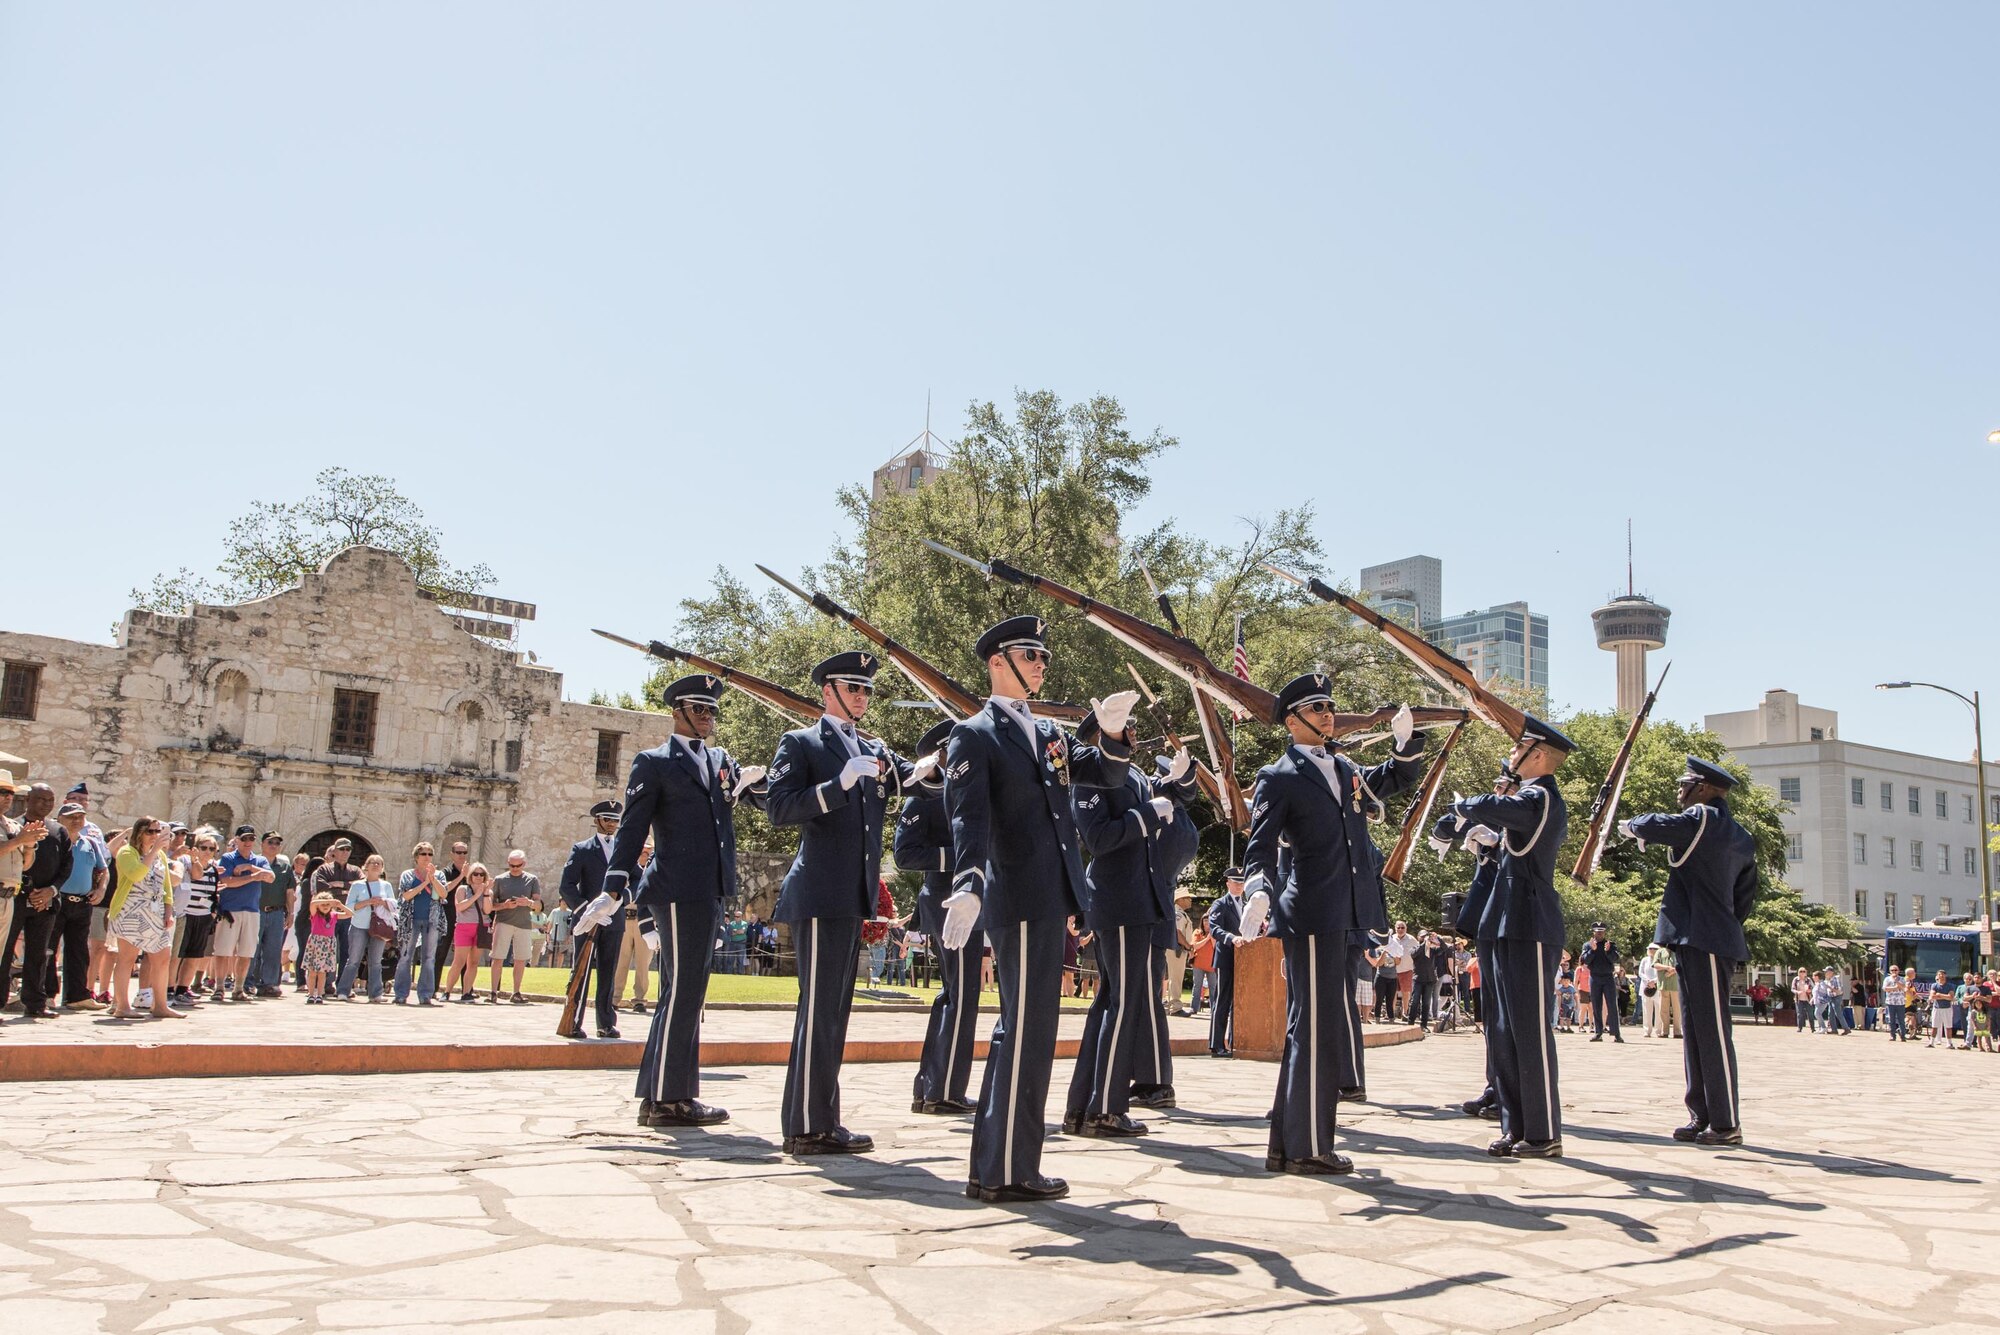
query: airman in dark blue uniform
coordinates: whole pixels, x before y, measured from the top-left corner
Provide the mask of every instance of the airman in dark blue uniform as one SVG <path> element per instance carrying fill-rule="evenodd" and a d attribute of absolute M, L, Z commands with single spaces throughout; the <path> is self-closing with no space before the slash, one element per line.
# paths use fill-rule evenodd
<path fill-rule="evenodd" d="M 1423 737 L 1414 731 L 1406 708 L 1391 723 L 1396 745 L 1391 759 L 1365 769 L 1341 755 L 1326 731 L 1333 712 L 1330 677 L 1315 672 L 1293 679 L 1278 693 L 1279 712 L 1295 743 L 1258 776 L 1244 866 L 1247 876 L 1241 935 L 1255 937 L 1268 912 L 1272 934 L 1283 941 L 1287 982 L 1287 1033 L 1272 1121 L 1267 1170 L 1301 1174 L 1340 1174 L 1352 1171 L 1353 1162 L 1333 1150 L 1342 1048 L 1358 1047 L 1349 935 L 1387 918 L 1368 822 L 1382 816 L 1382 800 L 1422 781 Z M 1290 851 L 1283 874 L 1278 870 L 1282 847 Z"/>
<path fill-rule="evenodd" d="M 610 845 L 624 806 L 614 799 L 594 803 L 589 812 L 597 832 L 572 845 L 559 881 L 559 896 L 574 916 L 579 913 L 603 892 L 605 875 L 610 865 Z M 602 952 L 594 949 L 589 967 L 595 968 L 595 1020 L 600 1037 L 616 1037 L 617 960 L 604 960 Z M 614 918 L 611 923 L 598 927 L 599 946 L 621 935 L 622 921 Z"/>
<path fill-rule="evenodd" d="M 1499 833 L 1489 827 L 1469 824 L 1449 810 L 1437 820 L 1431 842 L 1441 853 L 1459 845 L 1471 849 L 1475 860 L 1474 875 L 1451 927 L 1455 934 L 1471 943 L 1483 982 L 1491 977 L 1493 951 L 1490 942 L 1480 937 L 1480 925 L 1493 891 L 1500 863 Z M 1491 1120 L 1499 1120 L 1499 1100 L 1494 1075 L 1495 1030 L 1491 1022 L 1490 1003 L 1485 1003 L 1487 1012 L 1480 1016 L 1486 1071 L 1485 1086 L 1477 1097 L 1458 1105 L 1466 1114 Z M 1494 794 L 1507 797 L 1519 786 L 1513 775 L 1503 773 L 1494 780 Z M 1482 990 L 1483 998 L 1493 995 Z"/>
<path fill-rule="evenodd" d="M 1065 922 L 1081 910 L 1086 883 L 1069 792 L 1073 786 L 1107 789 L 1123 785 L 1130 751 L 1127 726 L 1137 692 L 1120 692 L 1099 704 L 1095 715 L 1103 736 L 1092 746 L 1031 715 L 1027 701 L 1039 690 L 1049 660 L 1040 617 L 1024 616 L 1000 622 L 979 637 L 974 652 L 986 665 L 993 694 L 984 709 L 959 723 L 952 733 L 946 760 L 946 800 L 952 823 L 953 893 L 945 902 L 944 943 L 953 950 L 965 946 L 976 924 L 991 942 L 1002 1007 L 991 1038 L 973 1134 L 967 1195 L 987 1202 L 1055 1199 L 1068 1193 L 1067 1183 L 1040 1173 L 1046 1103 L 1056 1042 Z"/>
<path fill-rule="evenodd" d="M 1556 1056 L 1551 1032 L 1555 973 L 1566 936 L 1561 906 L 1554 884 L 1557 857 L 1567 832 L 1567 809 L 1553 776 L 1575 744 L 1547 722 L 1529 716 L 1504 771 L 1520 780 L 1517 792 L 1456 799 L 1451 812 L 1467 827 L 1483 825 L 1502 835 L 1491 895 L 1480 921 L 1477 939 L 1489 943 L 1490 961 L 1482 974 L 1482 1000 L 1490 996 L 1489 1043 L 1500 1106 L 1502 1135 L 1487 1147 L 1494 1157 L 1559 1158 L 1562 1154 L 1560 1103 Z"/>
<path fill-rule="evenodd" d="M 1178 877 L 1198 851 L 1199 833 L 1186 810 L 1195 793 L 1188 776 L 1192 757 L 1186 751 L 1164 763 L 1160 776 L 1150 782 L 1130 766 L 1123 785 L 1101 789 L 1071 788 L 1071 800 L 1077 829 L 1092 859 L 1086 871 L 1085 919 L 1095 936 L 1099 983 L 1085 1022 L 1063 1124 L 1065 1131 L 1089 1137 L 1129 1137 L 1145 1134 L 1148 1128 L 1128 1115 L 1140 1044 L 1154 1042 L 1161 979 L 1154 963 L 1158 924 L 1173 918 L 1173 898 Z M 1088 719 L 1079 736 L 1095 735 Z"/>
<path fill-rule="evenodd" d="M 916 903 L 918 925 L 940 962 L 940 991 L 931 1008 L 913 1091 L 912 1112 L 936 1115 L 962 1115 L 975 1110 L 966 1096 L 974 1054 L 981 962 L 977 948 L 946 949 L 943 945 L 943 901 L 950 892 L 952 853 L 950 822 L 945 803 L 942 769 L 907 788 L 894 836 L 893 857 L 898 869 L 923 873 L 924 881 Z M 947 719 L 928 730 L 918 744 L 918 756 L 941 756 L 955 723 Z"/>
<path fill-rule="evenodd" d="M 1623 824 L 1620 830 L 1645 846 L 1657 843 L 1668 849 L 1670 869 L 1653 941 L 1674 948 L 1678 964 L 1685 1043 L 1686 1102 L 1692 1121 L 1672 1132 L 1675 1139 L 1713 1146 L 1742 1143 L 1736 1064 L 1729 1006 L 1730 979 L 1737 963 L 1748 959 L 1743 926 L 1756 900 L 1758 887 L 1755 840 L 1728 812 L 1725 800 L 1736 779 L 1719 766 L 1690 754 L 1678 789 L 1680 812 L 1643 815 Z"/>
<path fill-rule="evenodd" d="M 1241 867 L 1230 867 L 1225 872 L 1225 892 L 1211 903 L 1206 916 L 1206 928 L 1213 941 L 1214 980 L 1208 1050 L 1211 1056 L 1221 1058 L 1233 1057 L 1234 957 L 1236 948 L 1245 938 L 1242 927 L 1244 873 Z"/>
<path fill-rule="evenodd" d="M 664 694 L 675 728 L 667 744 L 635 755 L 604 881 L 604 893 L 578 921 L 584 924 L 608 899 L 621 912 L 636 874 L 641 929 L 652 946 L 659 973 L 659 992 L 637 1079 L 642 1126 L 707 1125 L 727 1120 L 728 1112 L 699 1102 L 699 1024 L 712 958 L 712 946 L 723 906 L 737 895 L 734 812 L 738 804 L 762 805 L 762 767 L 740 767 L 724 749 L 708 743 L 717 722 L 721 678 L 696 674 L 670 682 Z M 614 972 L 618 936 L 606 931 L 611 946 L 604 972 Z M 640 876 L 639 857 L 650 835 L 655 853 Z"/>
<path fill-rule="evenodd" d="M 797 962 L 800 995 L 781 1109 L 785 1153 L 799 1155 L 867 1152 L 873 1140 L 841 1125 L 839 1081 L 863 922 L 876 917 L 886 806 L 915 779 L 935 771 L 935 761 L 919 769 L 880 742 L 862 737 L 856 725 L 867 709 L 880 660 L 870 652 L 852 651 L 828 658 L 811 669 L 826 711 L 817 724 L 784 734 L 770 768 L 765 811 L 774 825 L 801 827 L 800 847 L 780 891 L 774 917 L 790 925 Z"/>

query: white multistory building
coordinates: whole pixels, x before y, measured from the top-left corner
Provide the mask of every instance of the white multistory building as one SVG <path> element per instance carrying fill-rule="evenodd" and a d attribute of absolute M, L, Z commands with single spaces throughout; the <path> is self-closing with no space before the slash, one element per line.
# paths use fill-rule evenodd
<path fill-rule="evenodd" d="M 1836 712 L 1800 705 L 1796 693 L 1773 689 L 1756 709 L 1706 716 L 1705 724 L 1762 785 L 1772 788 L 1791 809 L 1781 818 L 1789 839 L 1787 880 L 1806 898 L 1854 915 L 1869 938 L 1879 940 L 1885 926 L 1969 915 L 1976 924 L 1982 914 L 1982 822 L 1978 821 L 1975 765 L 1852 742 L 1838 737 Z M 2000 764 L 1987 763 L 1988 824 L 2000 825 Z M 2000 855 L 1984 855 L 1996 859 L 1995 878 L 2000 883 Z"/>

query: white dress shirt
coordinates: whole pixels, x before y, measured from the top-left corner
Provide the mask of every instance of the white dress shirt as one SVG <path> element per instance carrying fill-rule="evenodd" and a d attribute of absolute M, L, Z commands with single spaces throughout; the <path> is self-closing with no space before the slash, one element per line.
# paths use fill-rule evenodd
<path fill-rule="evenodd" d="M 1036 725 L 1030 706 L 1026 700 L 993 695 L 989 699 L 989 703 L 997 704 L 1007 716 L 1013 719 L 1023 728 L 1032 751 L 1038 749 L 1039 741 Z"/>

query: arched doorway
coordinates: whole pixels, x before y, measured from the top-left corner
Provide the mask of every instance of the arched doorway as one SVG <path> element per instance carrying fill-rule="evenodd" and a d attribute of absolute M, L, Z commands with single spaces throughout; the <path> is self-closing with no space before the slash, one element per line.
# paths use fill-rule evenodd
<path fill-rule="evenodd" d="M 344 837 L 351 841 L 352 849 L 349 859 L 351 865 L 358 867 L 377 851 L 370 841 L 354 831 L 341 829 L 328 829 L 311 836 L 298 850 L 306 854 L 315 866 L 324 858 L 327 849 L 337 840 Z"/>

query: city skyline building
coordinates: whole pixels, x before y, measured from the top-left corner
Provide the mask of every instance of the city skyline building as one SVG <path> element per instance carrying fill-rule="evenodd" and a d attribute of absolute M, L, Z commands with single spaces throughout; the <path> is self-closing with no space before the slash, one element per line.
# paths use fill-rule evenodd
<path fill-rule="evenodd" d="M 1463 659 L 1482 680 L 1497 679 L 1519 684 L 1544 693 L 1548 691 L 1548 617 L 1532 613 L 1525 602 L 1515 601 L 1447 616 L 1443 612 L 1443 561 L 1423 554 L 1364 567 L 1357 578 L 1359 596 L 1388 616 L 1412 625 L 1441 647 Z"/>
<path fill-rule="evenodd" d="M 1399 617 L 1422 629 L 1437 622 L 1442 614 L 1442 562 L 1436 557 L 1418 555 L 1363 568 L 1359 575 L 1358 592 L 1387 615 Z"/>
<path fill-rule="evenodd" d="M 1650 685 L 1648 658 L 1650 651 L 1665 647 L 1670 610 L 1636 591 L 1633 575 L 1631 525 L 1628 519 L 1628 587 L 1625 595 L 1615 595 L 1591 614 L 1598 647 L 1616 655 L 1616 707 L 1621 714 L 1633 715 L 1641 708 Z"/>

